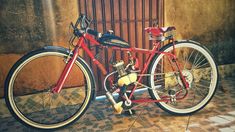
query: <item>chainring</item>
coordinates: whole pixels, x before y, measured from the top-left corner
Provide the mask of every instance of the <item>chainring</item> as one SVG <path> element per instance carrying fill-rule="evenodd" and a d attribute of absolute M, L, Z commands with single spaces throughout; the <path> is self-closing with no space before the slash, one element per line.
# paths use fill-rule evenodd
<path fill-rule="evenodd" d="M 134 105 L 132 102 L 130 106 L 127 106 L 125 103 L 126 100 L 121 96 L 124 96 L 123 94 L 121 95 L 120 94 L 117 100 L 118 102 L 122 101 L 123 102 L 122 106 L 124 110 L 128 110 L 132 108 Z M 127 96 L 129 97 L 131 92 L 126 92 Z M 134 94 L 131 98 L 131 100 L 134 100 L 135 99 Z"/>

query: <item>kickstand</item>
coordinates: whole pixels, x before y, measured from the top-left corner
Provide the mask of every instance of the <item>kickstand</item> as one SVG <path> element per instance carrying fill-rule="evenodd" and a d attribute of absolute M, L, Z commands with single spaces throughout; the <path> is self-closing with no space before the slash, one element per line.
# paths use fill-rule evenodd
<path fill-rule="evenodd" d="M 130 116 L 135 115 L 136 114 L 135 110 L 128 109 L 128 110 L 124 112 L 125 115 Z"/>

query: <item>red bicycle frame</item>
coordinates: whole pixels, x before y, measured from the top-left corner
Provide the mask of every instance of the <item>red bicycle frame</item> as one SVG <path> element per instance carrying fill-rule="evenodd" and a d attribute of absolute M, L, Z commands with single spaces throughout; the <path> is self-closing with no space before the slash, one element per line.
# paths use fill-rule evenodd
<path fill-rule="evenodd" d="M 85 42 L 85 39 L 90 41 L 91 44 L 104 47 L 104 48 L 108 48 L 105 46 L 103 46 L 93 38 L 90 34 L 86 33 L 81 37 L 79 37 L 78 41 L 74 48 L 72 57 L 70 59 L 66 65 L 55 87 L 53 88 L 52 92 L 55 93 L 59 93 L 61 90 L 67 77 L 69 74 L 79 53 L 79 49 L 82 48 L 89 57 L 90 57 L 94 64 L 96 64 L 101 71 L 103 75 L 107 75 L 107 72 L 105 68 L 95 57 L 91 51 L 90 51 Z M 160 47 L 160 42 L 153 42 L 153 47 L 151 50 L 138 48 L 126 48 L 114 47 L 116 46 L 110 47 L 114 50 L 117 50 L 142 53 L 147 54 L 148 54 L 147 61 L 145 61 L 143 69 L 141 70 L 141 74 L 145 74 L 150 63 L 155 54 L 164 54 L 175 60 L 175 63 L 181 78 L 183 82 L 184 87 L 187 88 L 189 87 L 188 84 L 183 76 L 182 72 L 180 68 L 180 65 L 177 63 L 175 53 L 174 39 L 172 39 L 168 41 L 170 42 L 171 40 L 173 43 L 173 53 L 166 52 L 162 52 L 158 50 Z M 135 103 L 152 102 L 166 102 L 170 101 L 170 99 L 167 95 L 166 97 L 161 97 L 163 98 L 162 100 L 144 99 L 133 100 L 131 101 Z M 137 85 L 135 85 L 132 89 L 129 98 L 130 100 L 132 96 L 133 96 L 135 89 L 136 91 Z M 187 96 L 187 92 L 183 97 L 178 97 L 177 100 L 180 100 L 186 97 Z M 139 76 L 137 80 L 137 82 L 140 82 L 141 81 L 143 76 Z"/>

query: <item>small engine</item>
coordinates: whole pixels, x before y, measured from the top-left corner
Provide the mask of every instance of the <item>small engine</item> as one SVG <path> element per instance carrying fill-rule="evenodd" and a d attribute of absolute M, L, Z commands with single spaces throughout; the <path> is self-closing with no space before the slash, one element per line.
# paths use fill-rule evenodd
<path fill-rule="evenodd" d="M 127 73 L 125 69 L 124 68 L 124 61 L 121 60 L 121 61 L 115 63 L 113 66 L 114 67 L 117 69 L 118 73 L 119 74 L 117 83 L 119 87 L 120 86 L 121 87 L 125 85 L 127 86 L 137 81 L 137 73 L 133 72 Z"/>
<path fill-rule="evenodd" d="M 131 101 L 132 100 L 128 99 L 126 92 L 126 86 L 127 86 L 137 81 L 137 70 L 139 66 L 138 59 L 136 58 L 131 57 L 131 54 L 129 54 L 129 59 L 130 61 L 128 65 L 124 68 L 124 61 L 118 61 L 112 65 L 114 66 L 112 67 L 116 68 L 117 72 L 115 71 L 107 75 L 104 80 L 104 87 L 107 92 L 106 93 L 107 99 L 111 102 L 114 109 L 116 113 L 120 114 L 122 112 L 123 108 L 123 106 L 127 106 L 130 107 L 131 105 Z M 126 99 L 125 103 L 123 105 L 123 101 L 121 101 L 117 103 L 110 92 L 110 91 L 107 90 L 106 83 L 107 78 L 112 75 L 116 73 L 118 72 L 118 78 L 114 86 L 117 87 L 118 85 L 120 91 L 119 95 L 124 96 Z"/>

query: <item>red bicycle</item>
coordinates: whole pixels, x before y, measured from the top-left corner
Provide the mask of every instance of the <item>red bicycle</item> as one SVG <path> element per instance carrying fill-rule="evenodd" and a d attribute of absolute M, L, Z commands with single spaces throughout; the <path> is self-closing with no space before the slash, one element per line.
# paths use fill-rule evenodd
<path fill-rule="evenodd" d="M 111 103 L 116 112 L 120 114 L 123 110 L 130 110 L 135 103 L 154 102 L 161 108 L 167 112 L 178 115 L 187 115 L 198 111 L 205 107 L 211 99 L 215 93 L 218 80 L 218 71 L 217 66 L 210 52 L 203 46 L 196 42 L 188 40 L 175 41 L 172 32 L 176 28 L 172 27 L 163 28 L 158 26 L 144 28 L 149 35 L 149 40 L 152 40 L 153 48 L 151 49 L 132 48 L 129 44 L 119 37 L 114 35 L 111 31 L 106 33 L 102 34 L 89 28 L 91 21 L 84 15 L 80 15 L 75 24 L 71 23 L 73 31 L 73 35 L 70 40 L 70 47 L 73 46 L 72 50 L 61 47 L 53 46 L 47 46 L 24 55 L 21 59 L 17 61 L 11 69 L 5 82 L 5 98 L 7 106 L 14 117 L 22 123 L 34 128 L 43 129 L 54 129 L 66 126 L 78 119 L 84 114 L 92 100 L 95 99 L 95 92 L 96 86 L 94 74 L 90 67 L 82 58 L 79 54 L 81 48 L 91 60 L 100 70 L 105 76 L 103 83 L 107 98 Z M 88 47 L 88 40 L 90 44 L 98 49 L 110 48 L 116 51 L 123 51 L 127 52 L 129 60 L 125 62 L 121 60 L 114 61 L 113 56 L 110 60 L 110 63 L 113 67 L 114 71 L 107 73 L 106 69 Z M 147 98 L 137 99 L 133 98 L 135 90 L 140 87 L 148 89 L 151 99 Z M 138 58 L 133 55 L 133 53 L 142 53 L 147 55 L 143 68 L 140 68 Z M 119 93 L 119 99 L 113 97 L 113 93 Z M 161 47 L 161 43 L 165 41 L 169 43 Z M 147 77 L 147 81 L 143 82 L 143 77 Z M 78 39 L 77 43 L 73 43 L 76 37 Z"/>

